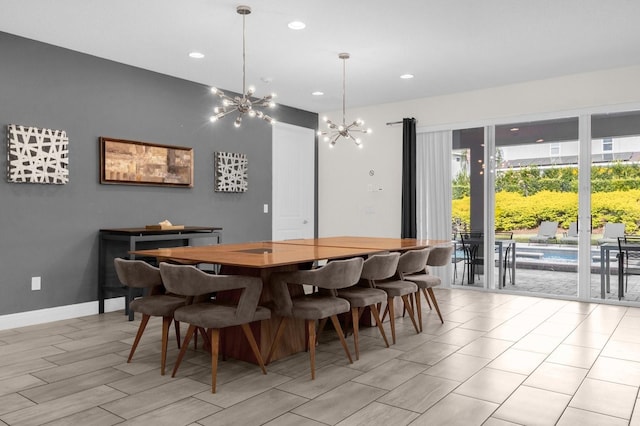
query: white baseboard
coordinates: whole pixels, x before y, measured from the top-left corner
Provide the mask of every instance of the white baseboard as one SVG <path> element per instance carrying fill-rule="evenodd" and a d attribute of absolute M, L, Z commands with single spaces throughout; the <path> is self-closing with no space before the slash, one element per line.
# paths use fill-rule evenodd
<path fill-rule="evenodd" d="M 98 301 L 89 302 L 44 309 L 4 315 L 0 316 L 0 330 L 3 330 L 69 319 L 98 314 Z M 110 312 L 124 309 L 124 297 L 105 299 L 105 312 Z"/>

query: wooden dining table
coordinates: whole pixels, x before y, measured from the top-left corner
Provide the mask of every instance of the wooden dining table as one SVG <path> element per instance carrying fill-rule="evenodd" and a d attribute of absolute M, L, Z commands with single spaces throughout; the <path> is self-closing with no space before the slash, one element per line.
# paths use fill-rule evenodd
<path fill-rule="evenodd" d="M 183 263 L 220 265 L 220 274 L 231 274 L 257 276 L 261 278 L 264 284 L 259 304 L 269 307 L 273 299 L 269 283 L 271 274 L 280 271 L 287 271 L 312 268 L 316 261 L 341 259 L 364 256 L 383 251 L 403 251 L 428 247 L 444 243 L 450 243 L 449 241 L 391 238 L 359 237 L 344 236 L 280 241 L 267 241 L 203 246 L 163 248 L 148 250 L 137 250 L 130 253 L 138 256 L 153 257 L 160 261 L 169 261 Z M 255 362 L 252 352 L 245 340 L 242 331 L 232 329 L 225 331 L 222 338 L 221 349 L 225 355 L 250 362 Z M 304 321 L 298 320 L 299 326 L 287 327 L 289 335 L 282 339 L 282 343 L 271 358 L 275 360 L 305 350 L 305 332 Z M 273 314 L 271 319 L 250 324 L 263 357 L 266 357 L 280 318 Z M 216 295 L 216 299 L 236 301 L 240 294 L 226 293 Z M 291 285 L 289 289 L 293 297 L 304 294 L 303 287 Z"/>

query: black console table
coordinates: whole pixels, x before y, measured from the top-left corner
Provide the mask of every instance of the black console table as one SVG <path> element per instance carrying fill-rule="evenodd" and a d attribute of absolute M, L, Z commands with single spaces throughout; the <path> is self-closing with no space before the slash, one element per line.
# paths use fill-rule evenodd
<path fill-rule="evenodd" d="M 129 319 L 133 320 L 133 312 L 129 312 L 128 305 L 133 295 L 130 289 L 123 287 L 115 275 L 112 259 L 118 256 L 134 259 L 135 255 L 128 254 L 142 247 L 137 247 L 138 243 L 145 243 L 145 248 L 157 248 L 162 244 L 178 240 L 184 246 L 190 245 L 190 240 L 198 238 L 214 238 L 216 244 L 221 244 L 222 228 L 218 227 L 184 226 L 184 228 L 162 229 L 132 228 L 100 229 L 99 234 L 98 296 L 99 306 L 99 313 L 104 313 L 105 299 L 109 297 L 125 296 L 125 313 L 129 313 Z"/>

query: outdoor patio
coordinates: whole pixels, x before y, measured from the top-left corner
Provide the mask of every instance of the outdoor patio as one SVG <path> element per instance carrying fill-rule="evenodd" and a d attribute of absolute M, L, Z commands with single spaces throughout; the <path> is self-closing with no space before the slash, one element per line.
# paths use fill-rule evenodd
<path fill-rule="evenodd" d="M 508 273 L 505 290 L 531 293 L 543 295 L 564 296 L 577 297 L 577 273 L 573 271 L 567 271 L 568 266 L 554 263 L 547 263 L 541 260 L 524 259 L 516 258 L 516 282 L 511 286 Z M 640 275 L 630 275 L 628 281 L 628 287 L 624 294 L 624 301 L 640 302 Z M 599 267 L 599 258 L 595 257 L 596 261 L 592 263 L 592 271 L 590 279 L 591 285 L 591 296 L 595 299 L 601 300 L 601 291 Z M 605 294 L 606 300 L 618 300 L 618 285 L 617 267 L 612 263 L 612 269 L 610 279 L 610 292 Z M 480 288 L 484 287 L 484 275 L 481 274 L 470 287 Z M 457 277 L 455 281 L 455 286 L 461 286 L 462 262 L 458 262 Z M 518 250 L 525 251 L 530 251 L 536 247 L 518 243 Z M 496 266 L 494 275 L 498 277 L 498 270 Z M 469 287 L 465 279 L 464 287 Z M 614 261 L 615 261 L 615 254 L 611 254 Z"/>

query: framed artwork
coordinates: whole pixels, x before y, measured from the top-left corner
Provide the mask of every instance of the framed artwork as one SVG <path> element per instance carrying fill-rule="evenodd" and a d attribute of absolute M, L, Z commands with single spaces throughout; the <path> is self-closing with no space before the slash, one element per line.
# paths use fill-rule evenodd
<path fill-rule="evenodd" d="M 107 184 L 160 185 L 160 186 L 193 187 L 193 149 L 189 148 L 152 143 L 100 137 L 100 183 Z"/>
<path fill-rule="evenodd" d="M 7 178 L 10 183 L 66 184 L 69 180 L 68 138 L 65 131 L 39 128 L 10 124 L 7 128 L 7 138 L 8 142 L 7 155 Z"/>
<path fill-rule="evenodd" d="M 215 152 L 215 191 L 220 192 L 246 192 L 248 187 L 247 176 L 247 168 L 248 162 L 246 154 L 237 153 Z"/>

